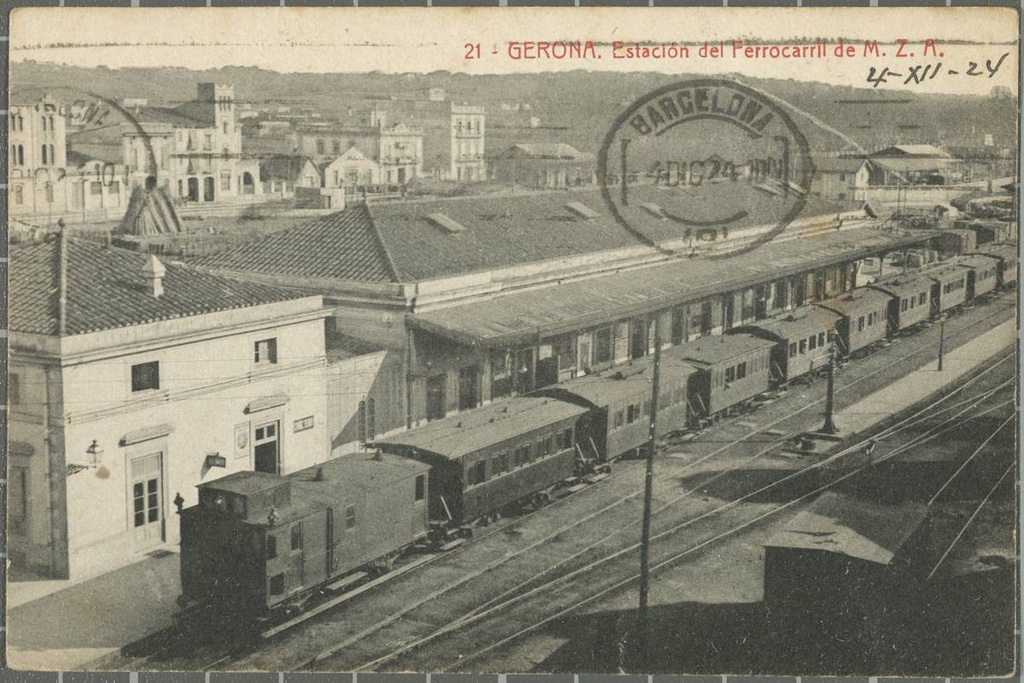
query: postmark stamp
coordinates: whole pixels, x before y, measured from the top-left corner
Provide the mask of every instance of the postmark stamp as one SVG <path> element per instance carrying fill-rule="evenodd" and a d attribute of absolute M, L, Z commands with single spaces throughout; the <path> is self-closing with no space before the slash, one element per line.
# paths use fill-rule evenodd
<path fill-rule="evenodd" d="M 638 99 L 616 118 L 599 152 L 598 163 L 602 197 L 620 225 L 633 231 L 639 220 L 649 219 L 651 215 L 678 225 L 680 239 L 695 243 L 728 241 L 731 229 L 748 228 L 759 231 L 752 241 L 741 248 L 728 251 L 729 256 L 751 250 L 775 238 L 804 208 L 814 172 L 808 142 L 784 107 L 769 94 L 728 79 L 685 80 L 658 89 Z"/>

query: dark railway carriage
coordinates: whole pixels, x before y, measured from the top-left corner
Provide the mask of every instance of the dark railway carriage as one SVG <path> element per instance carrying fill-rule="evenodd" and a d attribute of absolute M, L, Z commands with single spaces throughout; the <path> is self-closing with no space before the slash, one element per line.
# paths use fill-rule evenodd
<path fill-rule="evenodd" d="M 994 259 L 997 263 L 997 283 L 1001 288 L 1011 286 L 1017 282 L 1017 275 L 1018 253 L 1016 244 L 1006 244 L 1002 245 L 992 245 L 971 255 Z"/>
<path fill-rule="evenodd" d="M 627 366 L 615 368 L 600 374 L 592 374 L 539 390 L 534 394 L 548 396 L 579 405 L 590 410 L 577 421 L 576 436 L 580 449 L 599 462 L 639 449 L 648 443 L 652 389 L 653 362 L 650 356 Z M 698 370 L 688 365 L 663 356 L 659 375 L 658 429 L 660 435 L 686 427 L 689 419 L 688 401 L 688 380 Z"/>
<path fill-rule="evenodd" d="M 859 288 L 840 297 L 820 302 L 817 306 L 833 311 L 841 316 L 836 329 L 837 352 L 842 356 L 849 356 L 885 339 L 888 333 L 888 313 L 891 296 L 881 291 L 869 288 Z"/>
<path fill-rule="evenodd" d="M 938 315 L 964 304 L 967 300 L 967 270 L 956 265 L 943 265 L 943 266 L 925 271 L 922 275 L 930 279 L 932 283 L 931 308 L 933 315 Z"/>
<path fill-rule="evenodd" d="M 777 387 L 826 367 L 829 359 L 829 344 L 841 316 L 831 310 L 809 306 L 796 309 L 784 317 L 762 321 L 738 328 L 738 332 L 746 332 L 775 343 L 770 356 L 770 372 L 773 386 Z"/>
<path fill-rule="evenodd" d="M 775 343 L 746 333 L 716 336 L 709 336 L 669 349 L 664 355 L 693 366 L 698 370 L 688 381 L 689 401 L 695 412 L 691 417 L 695 419 L 718 415 L 739 404 L 746 404 L 754 397 L 770 389 L 770 355 Z"/>
<path fill-rule="evenodd" d="M 199 486 L 199 504 L 181 511 L 181 576 L 184 599 L 189 603 L 217 606 L 221 612 L 260 618 L 278 610 L 301 609 L 304 602 L 329 580 L 372 566 L 389 567 L 397 553 L 427 535 L 428 465 L 390 455 L 352 454 L 283 477 L 259 472 L 239 472 Z"/>
<path fill-rule="evenodd" d="M 495 512 L 507 505 L 526 500 L 574 475 L 577 456 L 575 434 L 575 423 L 588 409 L 550 398 L 529 396 L 504 399 L 424 425 L 372 444 L 383 451 L 421 461 L 430 465 L 430 519 L 462 526 Z"/>
<path fill-rule="evenodd" d="M 957 264 L 967 270 L 966 289 L 966 301 L 973 301 L 994 291 L 998 283 L 998 262 L 994 259 L 982 256 L 964 256 L 957 259 Z"/>
<path fill-rule="evenodd" d="M 890 337 L 898 333 L 929 320 L 932 314 L 931 307 L 932 281 L 920 275 L 901 275 L 897 277 L 874 283 L 868 286 L 890 296 L 888 321 Z"/>

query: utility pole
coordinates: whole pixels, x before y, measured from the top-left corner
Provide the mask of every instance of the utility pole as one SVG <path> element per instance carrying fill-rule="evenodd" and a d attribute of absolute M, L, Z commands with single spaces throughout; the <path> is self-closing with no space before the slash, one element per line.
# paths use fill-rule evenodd
<path fill-rule="evenodd" d="M 944 333 L 945 315 L 943 314 L 940 318 L 940 334 L 938 350 L 938 362 L 937 369 L 940 373 L 943 369 L 944 341 Z"/>
<path fill-rule="evenodd" d="M 832 339 L 829 351 L 829 361 L 827 379 L 827 388 L 825 412 L 825 420 L 822 428 L 822 432 L 828 434 L 835 434 L 838 430 L 834 422 L 834 380 L 836 359 L 835 348 L 835 336 L 834 333 L 830 334 Z"/>
<path fill-rule="evenodd" d="M 649 435 L 649 441 L 646 457 L 645 489 L 642 526 L 640 578 L 638 622 L 639 628 L 639 647 L 640 659 L 646 663 L 649 653 L 649 629 L 648 618 L 649 572 L 650 520 L 651 515 L 654 466 L 654 455 L 657 436 L 657 422 L 659 391 L 661 350 L 662 343 L 661 330 L 661 314 L 655 318 L 655 344 Z"/>

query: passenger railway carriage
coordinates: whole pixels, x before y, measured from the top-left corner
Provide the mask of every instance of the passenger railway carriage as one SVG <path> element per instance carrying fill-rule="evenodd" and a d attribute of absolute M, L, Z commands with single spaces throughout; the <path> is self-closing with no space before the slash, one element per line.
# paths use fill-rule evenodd
<path fill-rule="evenodd" d="M 1017 281 L 1018 252 L 1016 244 L 1002 244 L 998 245 L 989 245 L 969 256 L 983 256 L 997 261 L 997 277 L 998 286 L 1005 288 L 1014 285 Z"/>
<path fill-rule="evenodd" d="M 949 265 L 943 265 L 923 272 L 922 276 L 926 277 L 932 281 L 932 314 L 937 315 L 947 312 L 967 302 L 967 270 L 959 267 L 954 262 Z"/>
<path fill-rule="evenodd" d="M 184 602 L 216 606 L 227 613 L 263 617 L 275 611 L 299 610 L 322 584 L 360 569 L 387 568 L 400 551 L 427 536 L 428 465 L 392 455 L 363 453 L 344 456 L 284 477 L 260 472 L 239 472 L 199 486 L 199 504 L 181 511 L 181 577 Z"/>
<path fill-rule="evenodd" d="M 903 275 L 877 282 L 868 286 L 890 296 L 888 320 L 890 337 L 907 330 L 930 319 L 932 315 L 931 305 L 932 283 L 928 278 L 916 274 L 914 275 Z"/>
<path fill-rule="evenodd" d="M 735 330 L 739 332 L 745 332 L 773 342 L 769 363 L 772 387 L 778 387 L 827 367 L 829 360 L 829 347 L 841 316 L 833 311 L 823 308 L 807 306 L 795 310 L 784 317 L 750 324 Z"/>
<path fill-rule="evenodd" d="M 577 457 L 575 429 L 578 419 L 588 411 L 584 407 L 545 397 L 526 396 L 499 400 L 376 442 L 372 445 L 386 452 L 417 460 L 430 465 L 430 518 L 459 526 L 490 515 L 509 505 L 541 495 L 575 473 Z"/>
<path fill-rule="evenodd" d="M 538 390 L 535 395 L 547 396 L 585 407 L 589 410 L 578 419 L 576 431 L 578 445 L 582 452 L 601 462 L 641 448 L 649 442 L 649 433 L 652 391 L 653 363 L 652 357 L 648 356 L 629 365 L 571 380 L 567 382 Z M 697 371 L 694 367 L 663 356 L 659 376 L 658 427 L 659 435 L 687 427 L 691 412 L 688 408 L 688 381 Z"/>
<path fill-rule="evenodd" d="M 998 263 L 993 259 L 982 256 L 964 256 L 957 260 L 959 266 L 966 269 L 966 301 L 973 301 L 994 291 L 998 284 Z"/>
<path fill-rule="evenodd" d="M 836 340 L 838 353 L 845 357 L 851 356 L 885 339 L 888 333 L 888 315 L 890 295 L 872 288 L 861 288 L 839 297 L 820 302 L 816 305 L 841 315 L 836 327 Z"/>
<path fill-rule="evenodd" d="M 692 342 L 669 349 L 663 355 L 686 363 L 695 367 L 699 371 L 688 381 L 689 403 L 694 409 L 696 418 L 717 416 L 738 405 L 747 403 L 756 396 L 769 390 L 770 374 L 769 369 L 771 350 L 775 344 L 771 341 L 745 334 L 704 337 Z"/>

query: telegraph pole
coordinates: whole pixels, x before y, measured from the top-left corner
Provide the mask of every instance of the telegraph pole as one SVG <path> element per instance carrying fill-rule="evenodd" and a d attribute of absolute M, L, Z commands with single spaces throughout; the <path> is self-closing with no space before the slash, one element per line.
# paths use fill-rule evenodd
<path fill-rule="evenodd" d="M 649 572 L 650 521 L 651 513 L 654 466 L 654 455 L 657 436 L 657 421 L 660 375 L 661 345 L 661 315 L 655 317 L 655 343 L 649 435 L 649 440 L 646 458 L 645 490 L 642 525 L 640 578 L 638 619 L 639 631 L 639 652 L 642 660 L 646 661 L 649 654 L 649 629 L 648 618 Z"/>
<path fill-rule="evenodd" d="M 835 348 L 835 338 L 833 333 L 829 351 L 829 359 L 827 379 L 827 388 L 825 412 L 825 420 L 822 428 L 822 432 L 828 434 L 835 434 L 838 430 L 834 422 L 834 380 L 836 359 Z"/>
<path fill-rule="evenodd" d="M 944 333 L 945 315 L 943 314 L 940 318 L 940 334 L 938 350 L 938 361 L 937 370 L 941 372 L 943 369 L 944 341 Z"/>

